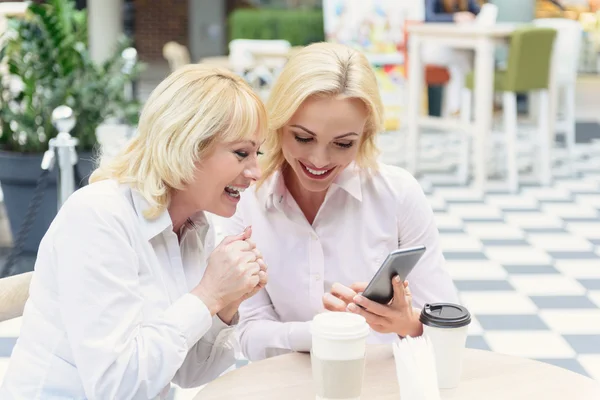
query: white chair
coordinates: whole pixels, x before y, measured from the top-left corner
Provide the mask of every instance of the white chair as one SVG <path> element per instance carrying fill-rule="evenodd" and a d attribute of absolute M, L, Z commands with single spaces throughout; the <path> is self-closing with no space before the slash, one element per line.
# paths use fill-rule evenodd
<path fill-rule="evenodd" d="M 233 71 L 246 79 L 255 89 L 264 90 L 263 86 L 270 87 L 276 77 L 287 61 L 291 48 L 290 42 L 286 40 L 265 40 L 243 39 L 234 39 L 229 44 L 229 62 Z"/>
<path fill-rule="evenodd" d="M 551 133 L 551 141 L 554 142 L 556 131 L 564 132 L 569 164 L 571 173 L 575 173 L 574 163 L 575 159 L 575 130 L 576 122 L 575 113 L 576 91 L 576 83 L 583 36 L 583 28 L 579 22 L 562 18 L 546 18 L 533 20 L 534 25 L 541 27 L 547 27 L 557 30 L 557 35 L 553 50 L 553 82 L 555 86 L 554 94 L 555 98 L 550 99 L 556 112 L 555 119 L 555 131 Z M 558 112 L 562 111 L 562 121 L 558 117 Z"/>
<path fill-rule="evenodd" d="M 1 322 L 22 316 L 25 304 L 29 296 L 29 286 L 34 272 L 28 272 L 0 279 L 0 322 Z"/>
<path fill-rule="evenodd" d="M 171 71 L 174 71 L 183 66 L 190 64 L 191 58 L 187 47 L 176 42 L 170 41 L 163 46 L 163 57 L 168 61 Z"/>

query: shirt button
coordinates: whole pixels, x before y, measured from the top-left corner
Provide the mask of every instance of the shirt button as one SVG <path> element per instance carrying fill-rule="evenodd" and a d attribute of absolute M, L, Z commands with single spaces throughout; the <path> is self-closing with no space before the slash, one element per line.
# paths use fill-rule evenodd
<path fill-rule="evenodd" d="M 318 240 L 318 237 L 316 233 L 312 232 L 311 233 L 311 238 L 316 241 Z"/>
<path fill-rule="evenodd" d="M 314 277 L 315 281 L 319 281 L 321 278 L 322 277 L 318 274 L 314 275 Z"/>

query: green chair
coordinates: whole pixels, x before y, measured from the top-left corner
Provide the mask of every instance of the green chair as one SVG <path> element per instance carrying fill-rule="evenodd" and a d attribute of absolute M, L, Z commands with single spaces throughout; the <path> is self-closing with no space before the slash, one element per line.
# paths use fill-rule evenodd
<path fill-rule="evenodd" d="M 517 139 L 517 93 L 537 92 L 539 101 L 537 144 L 539 148 L 539 177 L 542 185 L 549 185 L 551 180 L 550 137 L 548 132 L 549 110 L 548 86 L 550 81 L 552 53 L 556 32 L 553 28 L 531 27 L 518 28 L 511 36 L 506 70 L 495 70 L 494 83 L 494 92 L 503 92 L 503 107 L 504 133 L 506 148 L 507 166 L 506 164 L 508 186 L 510 191 L 514 192 L 518 190 Z M 471 94 L 474 87 L 474 74 L 470 73 L 466 78 L 465 89 L 463 96 L 461 115 L 465 122 L 471 120 Z"/>

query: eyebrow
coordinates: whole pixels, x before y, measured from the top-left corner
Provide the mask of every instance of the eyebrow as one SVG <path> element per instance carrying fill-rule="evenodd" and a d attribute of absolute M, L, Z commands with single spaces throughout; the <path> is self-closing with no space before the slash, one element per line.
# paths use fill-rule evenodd
<path fill-rule="evenodd" d="M 289 126 L 293 127 L 298 128 L 313 136 L 317 136 L 315 133 L 304 127 L 300 125 L 294 124 Z M 334 139 L 340 139 L 345 138 L 351 136 L 359 136 L 357 133 L 353 132 L 349 132 L 345 134 L 344 134 L 334 137 Z"/>

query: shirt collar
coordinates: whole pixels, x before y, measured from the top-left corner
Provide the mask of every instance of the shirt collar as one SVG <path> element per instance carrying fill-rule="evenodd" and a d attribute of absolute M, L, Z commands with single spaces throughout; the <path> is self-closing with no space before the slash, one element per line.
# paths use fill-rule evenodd
<path fill-rule="evenodd" d="M 281 171 L 277 170 L 265 183 L 264 186 L 260 189 L 258 194 L 261 204 L 264 204 L 266 210 L 275 207 L 279 208 L 285 198 L 287 191 Z M 338 175 L 332 184 L 333 191 L 340 188 L 358 200 L 362 202 L 361 173 L 360 169 L 354 162 Z"/>
<path fill-rule="evenodd" d="M 135 189 L 131 189 L 134 208 L 143 230 L 144 238 L 149 241 L 150 240 L 167 230 L 172 230 L 173 228 L 171 217 L 166 209 L 157 217 L 153 219 L 149 219 L 144 216 L 144 211 L 150 208 L 149 202 L 142 196 L 140 192 Z M 182 228 L 182 232 L 187 228 L 195 229 L 200 232 L 206 231 L 208 227 L 208 222 L 205 213 L 201 211 L 192 216 Z"/>

